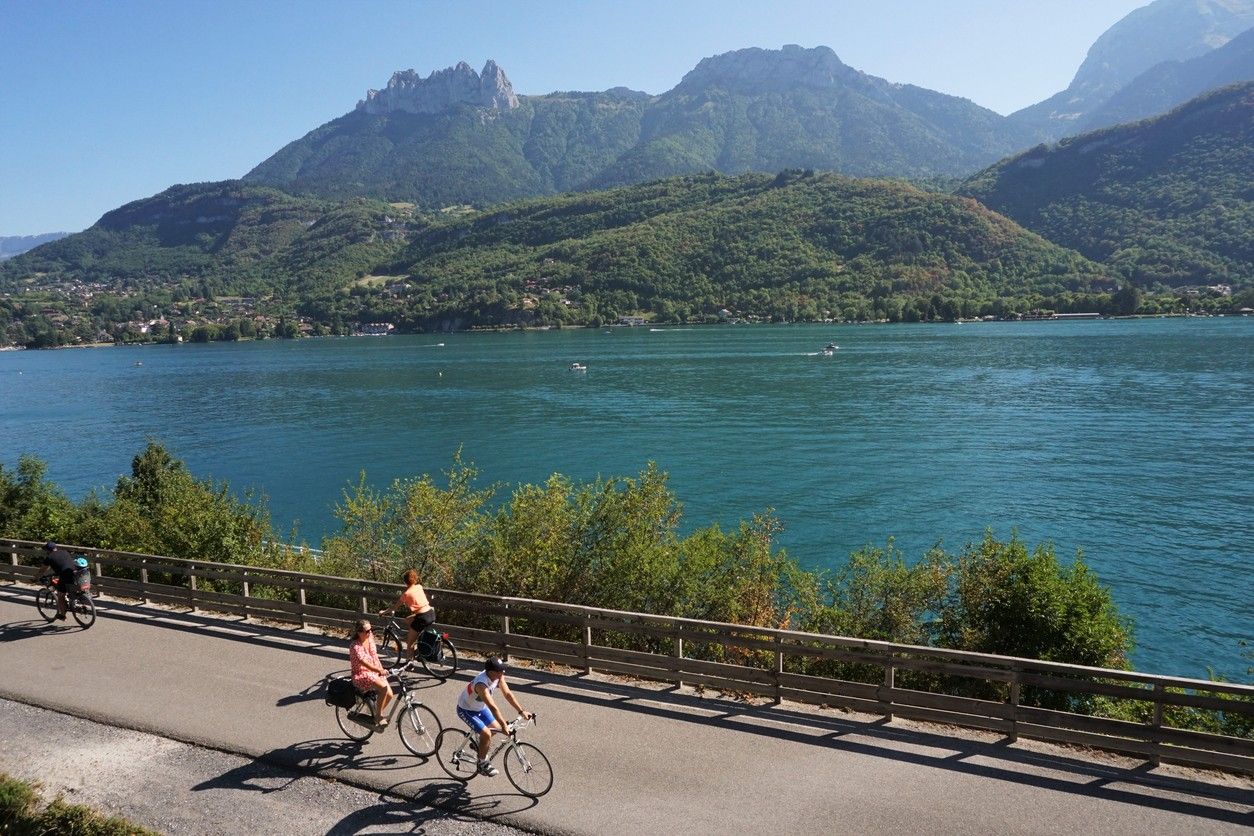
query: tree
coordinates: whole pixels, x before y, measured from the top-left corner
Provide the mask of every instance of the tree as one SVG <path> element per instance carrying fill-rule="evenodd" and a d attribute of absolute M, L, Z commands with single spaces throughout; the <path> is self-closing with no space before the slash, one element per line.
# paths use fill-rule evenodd
<path fill-rule="evenodd" d="M 1051 545 L 1040 545 L 1030 553 L 1016 535 L 1007 542 L 998 541 L 988 532 L 980 543 L 968 546 L 957 560 L 954 585 L 941 610 L 941 644 L 951 648 L 1101 667 L 1125 668 L 1132 643 L 1130 623 L 1120 616 L 1108 589 L 1100 585 L 1079 554 L 1070 566 L 1059 565 Z"/>
<path fill-rule="evenodd" d="M 1122 315 L 1131 315 L 1136 313 L 1142 305 L 1143 297 L 1141 290 L 1130 282 L 1125 282 L 1114 295 L 1112 299 L 1116 312 Z"/>

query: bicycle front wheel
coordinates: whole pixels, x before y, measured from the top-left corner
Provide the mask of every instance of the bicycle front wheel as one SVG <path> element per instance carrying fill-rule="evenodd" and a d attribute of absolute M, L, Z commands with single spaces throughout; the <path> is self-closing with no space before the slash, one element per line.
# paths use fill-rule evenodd
<path fill-rule="evenodd" d="M 459 781 L 466 782 L 477 773 L 478 765 L 477 749 L 463 730 L 447 728 L 440 732 L 437 742 L 437 758 L 443 770 L 451 777 Z"/>
<path fill-rule="evenodd" d="M 445 637 L 441 637 L 430 660 L 421 652 L 416 655 L 425 671 L 433 677 L 442 682 L 457 671 L 458 663 L 457 652 L 451 641 Z"/>
<path fill-rule="evenodd" d="M 70 611 L 75 621 L 85 630 L 91 627 L 94 623 L 96 619 L 96 612 L 93 601 L 86 595 L 77 595 L 70 607 Z"/>
<path fill-rule="evenodd" d="M 547 793 L 553 786 L 553 774 L 549 760 L 538 748 L 531 744 L 518 742 L 508 748 L 505 753 L 505 772 L 510 781 L 522 794 L 532 798 L 537 798 Z"/>
<path fill-rule="evenodd" d="M 54 591 L 48 587 L 44 587 L 37 592 L 36 599 L 36 606 L 41 616 L 45 621 L 49 622 L 53 621 L 57 614 L 56 595 Z"/>
<path fill-rule="evenodd" d="M 392 656 L 395 660 L 390 667 L 400 667 L 403 663 L 404 639 L 396 635 L 394 626 L 390 626 L 386 631 L 382 642 L 377 649 L 381 660 Z"/>
<path fill-rule="evenodd" d="M 351 709 L 346 709 L 337 705 L 335 710 L 337 723 L 344 735 L 355 742 L 364 743 L 373 735 L 375 730 L 373 723 L 373 707 L 369 701 L 359 696 Z"/>
<path fill-rule="evenodd" d="M 397 721 L 399 733 L 403 744 L 414 755 L 425 758 L 435 753 L 441 728 L 440 720 L 431 708 L 418 703 L 410 703 L 401 709 Z"/>

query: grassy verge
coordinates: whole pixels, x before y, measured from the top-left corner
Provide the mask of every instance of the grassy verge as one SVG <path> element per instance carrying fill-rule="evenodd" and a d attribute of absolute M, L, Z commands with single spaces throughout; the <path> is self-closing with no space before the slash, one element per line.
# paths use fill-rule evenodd
<path fill-rule="evenodd" d="M 0 835 L 5 836 L 42 836 L 46 834 L 66 834 L 70 836 L 156 836 L 155 832 L 122 819 L 103 815 L 85 806 L 65 803 L 59 796 L 48 804 L 43 803 L 38 784 L 17 779 L 0 771 Z"/>

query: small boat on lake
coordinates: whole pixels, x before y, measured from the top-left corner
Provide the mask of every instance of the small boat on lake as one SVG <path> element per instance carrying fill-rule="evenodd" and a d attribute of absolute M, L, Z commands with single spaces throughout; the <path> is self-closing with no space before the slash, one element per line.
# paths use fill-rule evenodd
<path fill-rule="evenodd" d="M 578 362 L 574 362 L 569 365 L 569 370 L 573 372 L 586 372 L 588 367 L 584 364 Z"/>
<path fill-rule="evenodd" d="M 822 352 L 824 356 L 832 356 L 839 347 L 834 343 L 829 342 L 824 348 Z"/>

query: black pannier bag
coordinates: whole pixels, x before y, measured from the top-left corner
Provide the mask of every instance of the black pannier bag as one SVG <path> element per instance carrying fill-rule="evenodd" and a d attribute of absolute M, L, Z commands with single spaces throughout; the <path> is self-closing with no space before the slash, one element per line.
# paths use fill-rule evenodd
<path fill-rule="evenodd" d="M 428 627 L 419 635 L 417 648 L 423 659 L 430 661 L 438 661 L 441 654 L 441 650 L 440 641 L 442 637 L 442 633 L 434 627 Z"/>
<path fill-rule="evenodd" d="M 356 701 L 356 689 L 351 679 L 339 677 L 327 681 L 325 700 L 326 704 L 347 709 L 352 707 Z"/>

